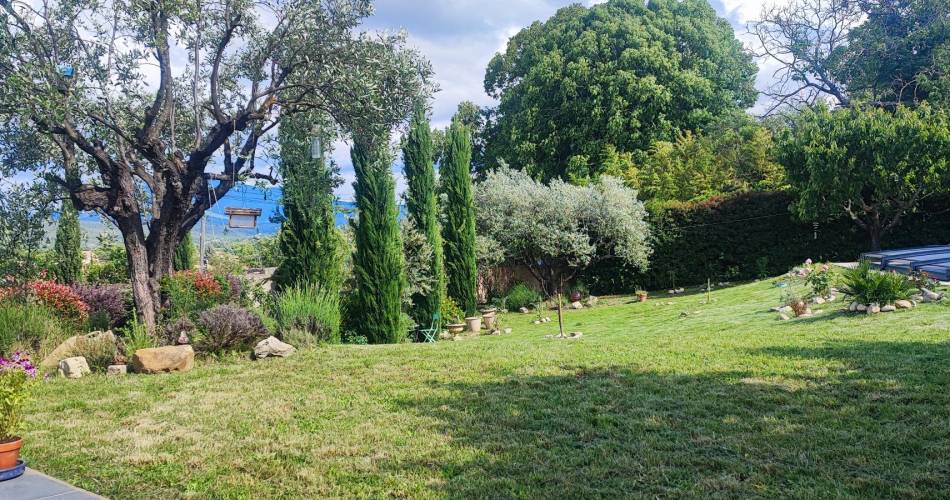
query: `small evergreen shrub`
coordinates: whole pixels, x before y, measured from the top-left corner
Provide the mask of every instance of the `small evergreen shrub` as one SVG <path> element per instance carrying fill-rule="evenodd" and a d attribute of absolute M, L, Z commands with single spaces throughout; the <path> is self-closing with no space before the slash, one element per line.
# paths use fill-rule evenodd
<path fill-rule="evenodd" d="M 200 313 L 198 323 L 200 331 L 200 336 L 193 344 L 196 351 L 209 354 L 217 354 L 233 351 L 249 349 L 254 343 L 268 336 L 268 332 L 261 319 L 257 314 L 238 306 L 226 304 L 217 306 Z"/>
<path fill-rule="evenodd" d="M 339 297 L 334 293 L 330 293 L 315 285 L 310 286 L 294 286 L 287 289 L 280 294 L 274 305 L 274 315 L 280 332 L 285 338 L 296 337 L 299 343 L 302 334 L 309 338 L 309 342 L 304 339 L 306 345 L 312 342 L 321 343 L 340 343 L 340 335 L 341 313 Z"/>
<path fill-rule="evenodd" d="M 510 310 L 520 310 L 522 307 L 529 308 L 535 307 L 541 299 L 541 294 L 537 291 L 524 283 L 518 283 L 511 288 L 506 296 L 505 301 L 506 308 Z"/>
<path fill-rule="evenodd" d="M 872 304 L 876 303 L 881 305 L 890 304 L 898 300 L 905 300 L 911 297 L 915 290 L 914 284 L 907 276 L 891 272 L 881 272 L 877 270 L 867 261 L 862 261 L 856 268 L 847 270 L 842 275 L 842 292 L 853 300 L 861 304 Z"/>

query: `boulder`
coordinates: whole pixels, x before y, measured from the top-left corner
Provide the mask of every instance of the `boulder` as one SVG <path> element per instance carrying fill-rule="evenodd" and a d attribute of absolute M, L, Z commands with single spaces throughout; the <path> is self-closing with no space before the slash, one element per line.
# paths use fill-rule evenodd
<path fill-rule="evenodd" d="M 912 302 L 908 300 L 899 300 L 895 302 L 895 305 L 897 309 L 912 309 L 914 306 Z"/>
<path fill-rule="evenodd" d="M 260 359 L 271 356 L 276 357 L 286 357 L 292 355 L 296 350 L 293 346 L 282 341 L 273 336 L 271 336 L 259 342 L 254 349 L 254 354 L 255 358 Z"/>
<path fill-rule="evenodd" d="M 862 312 L 860 313 L 866 312 L 869 310 L 868 306 L 864 304 L 858 304 L 856 307 L 855 311 L 858 312 Z"/>
<path fill-rule="evenodd" d="M 89 366 L 85 358 L 81 356 L 76 357 L 70 357 L 61 360 L 58 365 L 59 374 L 67 378 L 76 379 L 80 378 L 84 375 L 91 373 Z"/>
<path fill-rule="evenodd" d="M 95 331 L 88 334 L 72 336 L 65 340 L 46 356 L 40 364 L 40 370 L 43 372 L 51 372 L 57 369 L 60 362 L 64 359 L 72 357 L 76 354 L 77 346 L 84 342 L 108 342 L 114 345 L 116 344 L 116 338 L 112 331 Z"/>
<path fill-rule="evenodd" d="M 571 303 L 571 308 L 577 310 L 582 309 L 584 308 L 583 304 L 579 301 L 577 301 Z"/>
<path fill-rule="evenodd" d="M 150 374 L 158 373 L 188 371 L 193 368 L 195 354 L 193 349 L 189 344 L 180 346 L 169 346 L 154 348 L 138 349 L 132 357 L 132 365 L 133 371 Z"/>
<path fill-rule="evenodd" d="M 944 293 L 939 293 L 926 289 L 921 289 L 922 301 L 925 302 L 936 302 L 940 301 L 944 297 Z"/>
<path fill-rule="evenodd" d="M 885 305 L 880 308 L 881 313 L 882 312 L 893 312 L 897 310 L 897 309 L 896 305 Z"/>
<path fill-rule="evenodd" d="M 855 312 L 857 311 L 858 303 L 856 302 L 851 302 L 848 307 L 848 310 L 851 312 Z"/>
<path fill-rule="evenodd" d="M 127 374 L 127 365 L 123 364 L 117 365 L 111 365 L 107 367 L 107 375 L 112 376 L 121 376 Z"/>
<path fill-rule="evenodd" d="M 876 314 L 881 312 L 881 307 L 878 303 L 873 303 L 868 306 L 866 310 L 867 314 Z"/>
<path fill-rule="evenodd" d="M 523 307 L 519 308 L 519 310 L 522 314 L 526 314 L 530 313 L 530 310 L 526 307 Z"/>

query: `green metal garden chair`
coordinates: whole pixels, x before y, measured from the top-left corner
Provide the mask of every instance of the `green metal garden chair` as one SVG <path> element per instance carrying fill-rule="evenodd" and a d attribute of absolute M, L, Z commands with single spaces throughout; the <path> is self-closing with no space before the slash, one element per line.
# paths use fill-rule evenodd
<path fill-rule="evenodd" d="M 441 316 L 439 312 L 435 312 L 432 317 L 432 322 L 429 328 L 420 328 L 418 331 L 422 334 L 424 342 L 436 342 L 437 337 L 441 328 Z"/>

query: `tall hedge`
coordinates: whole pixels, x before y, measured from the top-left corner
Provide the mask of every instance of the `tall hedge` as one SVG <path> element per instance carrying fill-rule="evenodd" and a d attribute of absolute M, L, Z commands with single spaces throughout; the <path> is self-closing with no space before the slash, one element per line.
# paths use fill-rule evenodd
<path fill-rule="evenodd" d="M 476 290 L 477 282 L 475 214 L 472 181 L 470 171 L 472 149 L 470 129 L 457 119 L 453 119 L 446 138 L 445 150 L 440 168 L 441 188 L 445 195 L 445 222 L 443 233 L 448 296 L 452 298 L 467 315 L 475 315 L 477 308 Z"/>
<path fill-rule="evenodd" d="M 651 211 L 650 218 L 654 239 L 649 271 L 638 272 L 610 262 L 592 268 L 583 278 L 594 293 L 626 293 L 638 288 L 661 289 L 702 284 L 708 279 L 714 282 L 744 280 L 781 274 L 808 259 L 832 261 L 855 261 L 862 252 L 870 251 L 866 234 L 845 218 L 824 221 L 815 225 L 799 221 L 789 210 L 795 196 L 786 192 L 766 193 L 750 193 L 724 198 L 716 198 L 699 203 L 673 205 Z M 950 217 L 946 216 L 947 199 L 931 199 L 923 204 L 919 212 L 909 217 L 883 242 L 886 249 L 929 244 L 950 244 Z"/>
<path fill-rule="evenodd" d="M 432 256 L 429 267 L 429 271 L 434 278 L 435 285 L 428 294 L 415 294 L 412 298 L 413 309 L 412 314 L 414 320 L 421 325 L 428 325 L 434 314 L 440 312 L 442 299 L 446 284 L 444 265 L 444 256 L 438 216 L 435 176 L 433 165 L 433 145 L 430 128 L 422 102 L 416 106 L 408 135 L 403 145 L 403 154 L 405 174 L 408 186 L 406 197 L 406 205 L 408 216 L 416 227 L 425 237 L 427 242 L 432 249 Z"/>
<path fill-rule="evenodd" d="M 81 241 L 79 215 L 71 201 L 67 200 L 63 202 L 58 224 L 54 247 L 54 253 L 55 257 L 53 273 L 58 282 L 68 284 L 76 283 L 80 280 L 82 269 Z"/>
<path fill-rule="evenodd" d="M 333 189 L 340 183 L 336 171 L 322 158 L 314 158 L 311 149 L 314 122 L 310 114 L 295 114 L 282 121 L 278 137 L 281 155 L 280 169 L 283 180 L 283 212 L 284 218 L 278 240 L 278 245 L 282 260 L 274 274 L 274 281 L 277 289 L 285 289 L 295 285 L 308 286 L 314 285 L 331 294 L 338 294 L 343 282 L 343 274 L 341 253 L 343 245 L 339 231 L 336 227 Z"/>
<path fill-rule="evenodd" d="M 390 168 L 390 157 L 386 148 L 385 138 L 356 136 L 351 154 L 356 176 L 354 185 L 358 216 L 354 226 L 354 235 L 356 248 L 353 260 L 353 267 L 357 285 L 356 295 L 349 309 L 350 314 L 355 314 L 358 319 L 356 323 L 357 333 L 366 337 L 370 343 L 393 343 L 401 341 L 406 335 L 401 306 L 402 293 L 405 286 L 404 263 L 395 194 L 395 184 Z"/>

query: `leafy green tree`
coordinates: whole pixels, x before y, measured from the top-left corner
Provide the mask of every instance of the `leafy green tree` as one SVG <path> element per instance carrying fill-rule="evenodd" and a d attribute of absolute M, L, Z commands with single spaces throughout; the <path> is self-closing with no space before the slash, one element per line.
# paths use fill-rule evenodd
<path fill-rule="evenodd" d="M 428 325 L 433 315 L 441 310 L 441 303 L 446 284 L 442 238 L 439 224 L 435 174 L 433 164 L 433 146 L 430 127 L 423 104 L 417 103 L 409 131 L 402 148 L 405 172 L 408 188 L 405 197 L 408 216 L 415 230 L 422 234 L 431 250 L 431 258 L 428 264 L 428 275 L 433 277 L 434 283 L 431 289 L 426 293 L 418 293 L 412 296 L 412 316 L 419 325 Z"/>
<path fill-rule="evenodd" d="M 79 282 L 82 274 L 81 237 L 79 215 L 72 202 L 67 200 L 62 203 L 54 246 L 54 267 L 51 271 L 58 282 L 66 284 L 71 284 Z"/>
<path fill-rule="evenodd" d="M 894 113 L 878 108 L 855 107 L 833 111 L 821 104 L 796 116 L 792 125 L 780 136 L 778 159 L 786 168 L 790 184 L 797 191 L 798 200 L 792 208 L 802 219 L 811 220 L 846 215 L 869 234 L 871 249 L 879 249 L 883 238 L 902 222 L 904 217 L 916 210 L 921 200 L 950 190 L 950 116 L 927 105 L 914 109 L 899 107 Z"/>
<path fill-rule="evenodd" d="M 416 51 L 406 47 L 406 33 L 381 34 L 361 32 L 365 18 L 374 11 L 371 0 L 220 2 L 157 1 L 131 4 L 54 0 L 37 4 L 24 0 L 0 0 L 0 123 L 9 121 L 38 133 L 46 149 L 61 150 L 65 161 L 36 163 L 28 168 L 56 181 L 68 192 L 77 209 L 102 212 L 118 229 L 126 247 L 135 303 L 144 324 L 153 331 L 160 308 L 159 283 L 173 268 L 173 257 L 181 239 L 216 201 L 222 199 L 237 183 L 252 178 L 276 181 L 270 174 L 255 169 L 258 144 L 287 117 L 314 109 L 324 110 L 348 134 L 370 123 L 390 128 L 410 115 L 414 101 L 431 93 L 431 67 Z"/>
<path fill-rule="evenodd" d="M 489 167 L 497 166 L 499 158 L 541 180 L 560 178 L 582 183 L 603 173 L 604 159 L 611 148 L 622 153 L 648 150 L 655 141 L 673 141 L 682 130 L 698 130 L 722 112 L 750 107 L 755 101 L 754 79 L 758 69 L 725 20 L 719 18 L 706 0 L 658 0 L 650 1 L 613 0 L 588 8 L 576 4 L 562 9 L 544 23 L 534 23 L 509 40 L 506 51 L 492 58 L 485 77 L 485 91 L 500 100 L 485 150 Z"/>
<path fill-rule="evenodd" d="M 176 250 L 173 263 L 174 270 L 178 271 L 185 270 L 189 270 L 195 267 L 197 258 L 197 254 L 190 230 L 184 236 Z"/>
<path fill-rule="evenodd" d="M 316 286 L 329 293 L 339 293 L 343 281 L 341 236 L 336 226 L 335 200 L 333 191 L 340 183 L 337 169 L 322 157 L 322 152 L 312 151 L 312 141 L 315 137 L 320 120 L 308 112 L 288 118 L 279 129 L 280 159 L 280 169 L 283 180 L 283 221 L 279 238 L 279 251 L 283 258 L 274 275 L 274 282 L 280 290 L 294 286 Z M 318 137 L 322 143 L 328 142 L 326 137 Z"/>
<path fill-rule="evenodd" d="M 51 204 L 49 191 L 45 186 L 35 185 L 7 185 L 2 187 L 0 198 L 0 280 L 7 276 L 13 276 L 19 279 L 28 279 L 37 275 L 40 271 L 37 259 L 38 253 L 45 240 L 45 227 L 49 220 Z"/>
<path fill-rule="evenodd" d="M 356 283 L 355 298 L 348 311 L 359 318 L 356 323 L 357 333 L 366 337 L 370 343 L 395 343 L 405 339 L 407 326 L 402 317 L 402 297 L 405 284 L 403 247 L 401 242 L 395 191 L 395 182 L 390 169 L 391 161 L 386 142 L 388 135 L 377 133 L 367 133 L 355 136 L 351 154 L 356 176 L 354 185 L 358 216 L 354 224 L 355 252 L 353 259 L 353 266 Z"/>
<path fill-rule="evenodd" d="M 469 128 L 457 119 L 454 119 L 447 133 L 445 150 L 440 169 L 441 189 L 445 196 L 443 235 L 447 281 L 447 293 L 467 315 L 474 315 L 477 310 L 476 288 L 477 282 L 475 216 L 472 181 L 470 170 L 471 154 L 471 142 Z"/>

